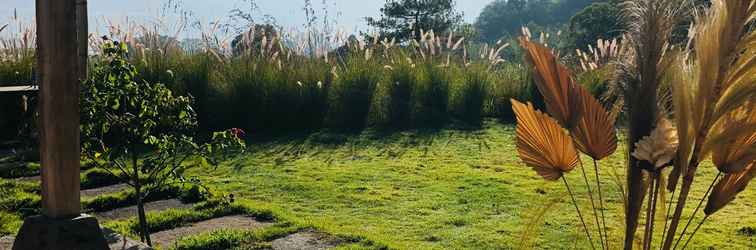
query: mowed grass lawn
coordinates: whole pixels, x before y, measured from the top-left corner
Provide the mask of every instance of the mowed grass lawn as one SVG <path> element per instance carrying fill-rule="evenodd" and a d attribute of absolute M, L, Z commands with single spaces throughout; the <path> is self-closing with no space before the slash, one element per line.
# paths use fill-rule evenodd
<path fill-rule="evenodd" d="M 387 133 L 369 132 L 353 135 L 343 135 L 318 133 L 252 144 L 250 153 L 214 169 L 194 168 L 190 174 L 198 176 L 213 188 L 241 197 L 258 201 L 329 233 L 361 236 L 392 249 L 507 249 L 525 246 L 556 249 L 589 248 L 578 219 L 562 182 L 546 182 L 518 160 L 515 145 L 514 126 L 488 121 L 481 130 L 461 130 L 449 129 Z M 756 241 L 753 231 L 756 226 L 756 190 L 751 186 L 731 205 L 708 220 L 689 247 L 696 249 L 755 249 Z M 623 226 L 622 195 L 617 180 L 624 180 L 624 144 L 612 158 L 599 163 L 603 176 L 602 182 L 608 204 L 606 215 L 613 249 L 620 248 Z M 567 176 L 577 195 L 587 221 L 594 227 L 592 214 L 580 171 L 577 169 Z M 716 173 L 710 163 L 702 167 L 686 214 L 690 214 Z M 656 239 L 661 238 L 663 222 L 656 223 Z M 585 164 L 593 164 L 588 158 L 583 158 Z"/>

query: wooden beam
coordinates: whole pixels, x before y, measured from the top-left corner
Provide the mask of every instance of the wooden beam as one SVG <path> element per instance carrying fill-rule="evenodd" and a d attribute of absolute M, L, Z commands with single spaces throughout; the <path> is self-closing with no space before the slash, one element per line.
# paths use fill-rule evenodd
<path fill-rule="evenodd" d="M 38 87 L 37 86 L 27 85 L 25 86 L 8 86 L 0 87 L 0 93 L 5 92 L 34 92 L 38 91 Z"/>
<path fill-rule="evenodd" d="M 86 65 L 86 57 L 82 60 L 80 51 L 82 42 L 81 37 L 86 37 L 87 27 L 77 27 L 81 22 L 82 14 L 85 19 L 87 14 L 77 10 L 77 0 L 36 0 L 38 82 L 40 87 L 39 94 L 40 122 L 40 146 L 42 173 L 42 213 L 51 218 L 70 218 L 79 216 L 81 208 L 79 191 L 80 179 L 79 102 L 81 73 Z"/>

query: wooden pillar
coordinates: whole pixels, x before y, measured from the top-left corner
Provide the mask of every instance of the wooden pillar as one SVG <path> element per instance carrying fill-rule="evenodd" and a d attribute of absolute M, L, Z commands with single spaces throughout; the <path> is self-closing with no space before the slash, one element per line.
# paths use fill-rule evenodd
<path fill-rule="evenodd" d="M 86 2 L 82 8 L 77 8 L 78 0 L 36 0 L 37 41 L 38 47 L 37 54 L 40 120 L 40 138 L 42 198 L 42 210 L 44 215 L 51 218 L 71 218 L 80 216 L 80 144 L 79 133 L 80 129 L 79 110 L 80 80 L 84 78 L 83 73 L 86 69 L 86 56 L 82 59 L 81 44 L 88 42 L 80 40 L 87 37 L 87 27 L 78 27 L 82 22 L 86 25 Z"/>
<path fill-rule="evenodd" d="M 27 217 L 14 240 L 13 250 L 68 250 L 72 249 L 91 250 L 105 250 L 110 249 L 96 218 L 80 214 L 80 171 L 79 106 L 80 82 L 86 74 L 87 50 L 87 29 L 86 0 L 36 0 L 37 40 L 37 58 L 39 93 L 40 127 L 40 147 L 42 171 L 42 215 Z"/>

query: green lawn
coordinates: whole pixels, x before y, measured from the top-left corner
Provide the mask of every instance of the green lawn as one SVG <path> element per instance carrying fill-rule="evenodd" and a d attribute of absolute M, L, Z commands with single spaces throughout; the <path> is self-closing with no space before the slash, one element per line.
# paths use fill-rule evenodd
<path fill-rule="evenodd" d="M 358 135 L 315 134 L 252 144 L 251 153 L 214 169 L 192 169 L 191 174 L 200 177 L 213 188 L 264 204 L 284 213 L 300 222 L 314 225 L 324 232 L 361 236 L 390 248 L 407 249 L 497 249 L 520 248 L 523 244 L 543 248 L 588 248 L 578 219 L 561 182 L 547 183 L 519 161 L 514 145 L 514 127 L 487 121 L 484 129 L 472 131 L 446 129 L 435 131 L 417 131 L 385 134 L 374 132 L 365 132 Z M 731 205 L 709 219 L 691 244 L 692 248 L 753 249 L 756 245 L 756 237 L 752 234 L 756 225 L 756 191 L 751 186 Z M 614 157 L 600 163 L 604 176 L 602 181 L 609 207 L 606 213 L 614 249 L 619 248 L 623 230 L 621 194 L 617 180 L 624 180 L 624 153 L 617 153 Z M 691 212 L 716 173 L 714 168 L 709 164 L 702 167 L 687 213 Z M 584 215 L 591 224 L 593 219 L 580 171 L 576 169 L 567 178 L 578 193 Z M 657 223 L 656 239 L 661 238 L 663 223 Z M 585 164 L 593 164 L 585 158 Z"/>

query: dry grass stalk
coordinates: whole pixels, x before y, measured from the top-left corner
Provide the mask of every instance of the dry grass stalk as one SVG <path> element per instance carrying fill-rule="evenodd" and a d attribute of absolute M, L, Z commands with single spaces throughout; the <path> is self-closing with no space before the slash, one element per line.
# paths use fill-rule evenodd
<path fill-rule="evenodd" d="M 657 120 L 657 97 L 661 80 L 671 64 L 664 56 L 669 47 L 668 43 L 672 31 L 680 16 L 682 1 L 678 0 L 629 0 L 624 3 L 624 15 L 627 22 L 630 26 L 625 41 L 628 47 L 628 54 L 622 56 L 628 59 L 619 65 L 619 73 L 618 88 L 624 92 L 624 101 L 628 114 L 628 148 L 630 152 L 634 151 L 634 144 L 651 133 Z M 650 163 L 630 157 L 628 161 L 627 174 L 627 199 L 625 209 L 625 249 L 633 246 L 643 201 L 647 190 L 642 169 L 651 169 Z"/>
<path fill-rule="evenodd" d="M 756 46 L 753 33 L 744 35 L 746 25 L 756 16 L 755 0 L 717 0 L 712 2 L 712 6 L 703 18 L 698 20 L 694 29 L 695 53 L 698 62 L 692 67 L 694 76 L 689 84 L 681 84 L 677 91 L 688 91 L 693 95 L 677 94 L 673 96 L 683 100 L 676 100 L 675 103 L 688 106 L 675 108 L 681 113 L 675 114 L 679 124 L 685 125 L 685 131 L 680 132 L 681 142 L 687 142 L 680 146 L 688 148 L 681 150 L 675 169 L 683 178 L 680 194 L 664 244 L 664 249 L 670 249 L 695 176 L 698 165 L 707 156 L 706 141 L 712 127 L 726 114 L 736 107 L 753 99 L 756 88 L 752 87 L 752 69 Z M 739 133 L 720 133 L 723 134 L 736 135 Z"/>
<path fill-rule="evenodd" d="M 753 113 L 756 103 L 747 103 L 740 108 L 723 117 L 718 123 L 714 125 L 710 133 L 704 146 L 704 152 L 711 150 L 713 162 L 720 172 L 727 174 L 739 173 L 744 170 L 747 166 L 756 160 L 756 113 Z"/>
<path fill-rule="evenodd" d="M 598 39 L 597 42 L 596 48 L 589 44 L 588 51 L 583 51 L 579 49 L 576 49 L 575 54 L 579 61 L 581 68 L 584 72 L 595 70 L 605 66 L 616 60 L 621 55 L 624 49 L 622 41 L 615 38 L 611 40 Z"/>

